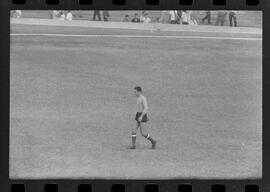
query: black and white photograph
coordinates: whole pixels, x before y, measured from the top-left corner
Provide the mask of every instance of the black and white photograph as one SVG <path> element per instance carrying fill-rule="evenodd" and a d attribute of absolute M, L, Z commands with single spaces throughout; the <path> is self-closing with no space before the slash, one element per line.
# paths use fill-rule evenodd
<path fill-rule="evenodd" d="M 10 96 L 9 179 L 171 179 L 262 179 L 262 39 L 262 11 L 234 10 L 45 10 L 11 10 L 10 15 Z"/>

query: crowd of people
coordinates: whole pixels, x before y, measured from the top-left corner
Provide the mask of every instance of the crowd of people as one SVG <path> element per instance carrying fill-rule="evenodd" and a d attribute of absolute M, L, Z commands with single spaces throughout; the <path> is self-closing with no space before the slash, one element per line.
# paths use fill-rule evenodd
<path fill-rule="evenodd" d="M 169 12 L 169 20 L 171 24 L 176 24 L 193 25 L 198 25 L 198 23 L 194 16 L 193 11 L 181 10 L 172 10 L 170 11 Z M 162 23 L 164 23 L 164 16 L 166 13 L 166 11 L 162 11 L 160 20 L 161 20 Z"/>
<path fill-rule="evenodd" d="M 50 18 L 52 19 L 67 20 L 73 20 L 73 13 L 72 15 L 71 11 L 67 10 L 69 11 L 57 10 L 55 10 L 50 13 Z"/>
<path fill-rule="evenodd" d="M 20 10 L 13 10 L 10 12 L 11 16 L 11 17 L 18 18 L 20 18 L 22 15 L 22 11 Z"/>
<path fill-rule="evenodd" d="M 175 24 L 195 25 L 198 25 L 199 22 L 203 24 L 207 21 L 207 24 L 212 24 L 212 12 L 210 11 L 205 11 L 205 15 L 201 20 L 201 22 L 197 20 L 195 14 L 197 14 L 193 11 L 177 10 L 173 10 L 175 11 L 169 11 L 170 19 L 170 23 Z M 234 10 L 229 11 L 221 10 L 222 11 L 217 11 L 217 14 L 215 24 L 216 25 L 224 26 L 224 23 L 225 25 L 227 15 L 229 15 L 229 20 L 230 26 L 234 26 L 237 27 L 237 11 L 232 11 Z M 161 18 L 162 20 L 164 13 L 167 11 L 163 11 L 162 14 Z"/>
<path fill-rule="evenodd" d="M 165 14 L 168 12 L 170 17 L 169 19 L 171 24 L 187 24 L 196 25 L 198 24 L 196 20 L 191 13 L 192 13 L 192 11 L 162 11 L 161 16 L 154 19 L 153 18 L 151 19 L 146 11 L 142 11 L 140 17 L 138 13 L 135 13 L 133 17 L 131 19 L 130 15 L 126 14 L 123 20 L 124 22 L 147 23 L 154 22 L 167 23 L 166 19 L 165 18 Z"/>
<path fill-rule="evenodd" d="M 140 23 L 148 23 L 152 22 L 152 19 L 151 19 L 146 11 L 142 11 L 142 13 L 140 17 L 138 13 L 135 13 L 133 17 L 134 18 L 130 18 L 130 17 L 127 13 L 125 16 L 123 20 L 123 22 L 127 22 Z"/>
<path fill-rule="evenodd" d="M 124 22 L 147 23 L 153 22 L 168 23 L 168 22 L 165 15 L 169 13 L 169 23 L 173 24 L 194 25 L 198 25 L 199 23 L 204 24 L 206 20 L 208 25 L 212 24 L 212 15 L 211 11 L 205 11 L 205 16 L 199 22 L 196 16 L 197 12 L 193 11 L 181 10 L 173 10 L 169 11 L 163 11 L 161 12 L 161 16 L 155 19 L 151 19 L 146 11 L 142 11 L 142 13 L 139 17 L 139 13 L 135 13 L 133 17 L 131 19 L 130 15 L 126 14 L 123 20 Z M 230 26 L 234 26 L 237 27 L 237 12 L 235 11 L 217 11 L 217 16 L 215 24 L 216 25 L 224 26 L 226 19 L 227 15 L 229 16 L 229 20 Z"/>
<path fill-rule="evenodd" d="M 50 17 L 51 19 L 66 20 L 73 20 L 75 16 L 76 17 L 82 18 L 82 16 L 80 15 L 72 15 L 74 14 L 70 11 L 59 10 L 55 10 L 51 12 L 50 13 Z M 94 10 L 93 16 L 92 20 L 95 21 L 102 21 L 103 18 L 103 21 L 109 21 L 109 17 L 110 17 L 109 11 L 106 10 L 102 11 L 98 10 Z"/>
<path fill-rule="evenodd" d="M 161 16 L 154 18 L 149 16 L 146 11 L 142 11 L 141 14 L 137 13 L 133 15 L 126 14 L 123 19 L 123 22 L 144 23 L 149 23 L 153 22 L 177 24 L 190 25 L 196 25 L 205 23 L 210 25 L 213 24 L 217 25 L 224 26 L 227 16 L 229 21 L 230 26 L 238 27 L 237 18 L 237 11 L 232 10 L 228 11 L 224 10 L 216 11 L 216 18 L 215 23 L 212 23 L 212 11 L 205 11 L 205 15 L 202 19 L 198 19 L 197 14 L 198 11 L 182 10 L 171 10 L 169 11 L 161 11 Z M 54 10 L 49 13 L 51 19 L 68 20 L 72 20 L 76 17 L 83 17 L 80 15 L 73 15 L 72 11 L 66 10 Z M 92 20 L 95 21 L 109 21 L 110 16 L 109 11 L 105 10 L 94 10 Z M 19 19 L 22 15 L 22 10 L 11 10 L 11 16 Z M 168 22 L 167 16 L 169 16 L 169 20 Z"/>
<path fill-rule="evenodd" d="M 237 11 L 232 11 L 234 10 L 229 11 L 225 11 L 225 10 L 223 11 L 218 11 L 217 16 L 216 22 L 215 25 L 219 25 L 223 26 L 226 20 L 227 15 L 229 15 L 229 20 L 230 26 L 234 26 L 237 27 Z M 211 11 L 206 11 L 206 14 L 204 18 L 202 18 L 202 22 L 203 24 L 206 20 L 208 24 L 211 24 Z"/>

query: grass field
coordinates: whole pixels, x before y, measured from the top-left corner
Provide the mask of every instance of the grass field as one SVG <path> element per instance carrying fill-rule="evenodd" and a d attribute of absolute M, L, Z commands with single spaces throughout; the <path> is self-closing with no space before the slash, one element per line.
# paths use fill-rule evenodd
<path fill-rule="evenodd" d="M 207 39 L 208 33 L 168 32 L 70 27 L 11 25 L 11 34 L 28 33 L 35 33 L 35 35 L 11 35 L 10 134 L 10 178 L 116 178 L 127 179 L 208 178 L 259 178 L 262 174 L 262 40 L 240 39 L 243 37 L 255 37 L 248 34 L 211 34 L 221 39 Z M 131 128 L 136 125 L 134 120 L 136 99 L 132 93 L 135 85 L 141 85 L 148 99 L 150 120 L 149 125 L 150 134 L 158 140 L 157 150 L 151 150 L 151 145 L 140 136 L 137 140 L 137 150 L 127 150 L 131 143 Z M 87 34 L 90 36 L 41 36 L 40 33 L 53 34 Z M 193 35 L 199 38 L 180 38 L 185 35 Z M 113 36 L 121 34 L 131 35 L 129 37 Z M 176 34 L 179 38 L 168 38 Z M 239 39 L 229 39 L 237 36 Z M 106 37 L 99 36 L 107 33 Z M 155 38 L 156 35 L 165 37 Z"/>

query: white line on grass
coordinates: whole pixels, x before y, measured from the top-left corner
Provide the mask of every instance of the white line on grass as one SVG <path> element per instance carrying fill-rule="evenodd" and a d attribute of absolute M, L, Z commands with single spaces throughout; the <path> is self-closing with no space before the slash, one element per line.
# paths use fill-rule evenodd
<path fill-rule="evenodd" d="M 208 36 L 171 36 L 153 35 L 92 35 L 66 34 L 56 34 L 38 33 L 12 33 L 9 35 L 14 36 L 37 36 L 56 37 L 99 37 L 105 37 L 124 38 L 154 38 L 181 39 L 206 39 L 225 40 L 237 40 L 256 41 L 260 41 L 263 39 L 261 38 L 257 38 L 233 37 L 226 37 Z"/>

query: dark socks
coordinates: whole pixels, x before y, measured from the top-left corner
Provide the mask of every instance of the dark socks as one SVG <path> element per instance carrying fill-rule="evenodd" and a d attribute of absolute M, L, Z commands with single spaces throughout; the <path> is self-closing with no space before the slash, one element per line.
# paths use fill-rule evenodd
<path fill-rule="evenodd" d="M 156 141 L 152 138 L 151 138 L 149 133 L 143 136 L 150 141 L 152 143 L 154 143 Z"/>

